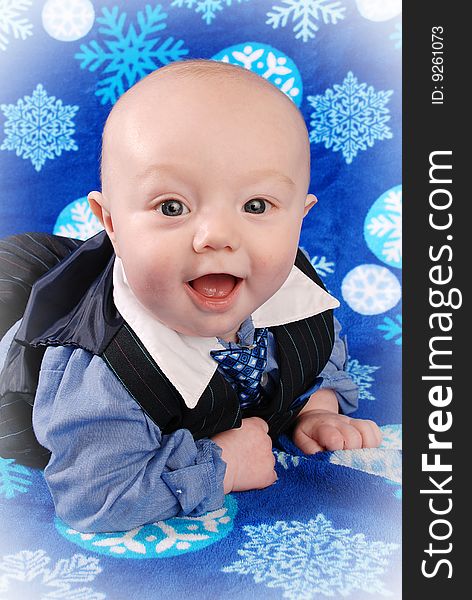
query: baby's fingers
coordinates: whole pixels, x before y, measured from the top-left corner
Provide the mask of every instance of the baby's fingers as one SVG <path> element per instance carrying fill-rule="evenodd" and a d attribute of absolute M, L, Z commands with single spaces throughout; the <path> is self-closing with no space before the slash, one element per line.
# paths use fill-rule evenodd
<path fill-rule="evenodd" d="M 325 449 L 330 451 L 341 450 L 344 448 L 344 436 L 338 425 L 337 427 L 327 424 L 323 424 L 318 427 L 317 432 L 317 438 L 320 445 Z"/>
<path fill-rule="evenodd" d="M 373 448 L 377 447 L 381 444 L 382 438 L 382 434 L 379 428 L 373 421 L 367 420 L 357 420 L 351 419 L 351 425 L 359 432 L 362 437 L 362 448 Z"/>
<path fill-rule="evenodd" d="M 297 447 L 301 450 L 306 454 L 313 454 L 317 452 L 323 451 L 324 449 L 317 441 L 313 439 L 300 429 L 295 429 L 293 436 L 293 441 Z"/>

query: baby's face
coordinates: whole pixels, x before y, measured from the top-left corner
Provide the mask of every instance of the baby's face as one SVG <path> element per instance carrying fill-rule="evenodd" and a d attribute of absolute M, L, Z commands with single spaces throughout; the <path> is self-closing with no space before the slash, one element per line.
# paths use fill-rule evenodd
<path fill-rule="evenodd" d="M 122 261 L 129 285 L 143 306 L 168 327 L 189 336 L 220 337 L 233 341 L 240 324 L 280 288 L 288 276 L 295 260 L 303 216 L 317 199 L 308 195 L 307 143 L 301 124 L 284 99 L 255 85 L 239 81 L 218 83 L 213 80 L 175 80 L 172 76 L 139 92 L 110 122 L 104 156 L 103 195 L 93 192 L 88 196 L 95 211 L 102 205 L 105 226 Z"/>

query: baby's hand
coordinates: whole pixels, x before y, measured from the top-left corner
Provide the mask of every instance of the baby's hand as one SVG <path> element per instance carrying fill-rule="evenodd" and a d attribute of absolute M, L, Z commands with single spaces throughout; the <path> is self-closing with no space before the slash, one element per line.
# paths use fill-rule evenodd
<path fill-rule="evenodd" d="M 373 421 L 367 420 L 355 419 L 322 409 L 314 409 L 300 414 L 293 432 L 293 440 L 296 446 L 306 454 L 311 454 L 326 450 L 332 451 L 346 449 L 370 448 L 380 446 L 382 435 L 380 429 Z"/>
<path fill-rule="evenodd" d="M 268 434 L 268 425 L 264 420 L 258 417 L 251 417 L 242 420 L 241 428 L 228 430 L 215 435 L 211 439 L 222 448 L 222 458 L 227 465 L 224 481 L 224 493 L 226 494 L 232 491 L 243 491 L 253 489 L 262 489 L 272 484 L 278 479 L 274 469 L 275 463 L 275 458 L 272 452 L 272 441 Z"/>

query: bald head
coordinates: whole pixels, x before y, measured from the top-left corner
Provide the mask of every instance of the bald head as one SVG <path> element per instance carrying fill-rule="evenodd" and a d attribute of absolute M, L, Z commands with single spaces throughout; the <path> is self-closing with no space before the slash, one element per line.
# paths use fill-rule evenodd
<path fill-rule="evenodd" d="M 145 117 L 150 118 L 164 112 L 168 106 L 182 100 L 182 107 L 185 112 L 186 103 L 199 102 L 209 105 L 211 100 L 222 108 L 230 97 L 233 104 L 232 118 L 236 119 L 235 108 L 241 115 L 245 111 L 250 111 L 256 98 L 265 111 L 278 113 L 277 127 L 285 127 L 291 132 L 286 135 L 296 138 L 297 154 L 302 163 L 308 188 L 310 173 L 310 148 L 308 134 L 304 118 L 293 102 L 282 92 L 267 80 L 243 67 L 217 61 L 198 59 L 173 62 L 153 72 L 136 84 L 122 95 L 109 114 L 103 131 L 100 173 L 103 190 L 107 187 L 109 176 L 113 176 L 113 154 L 128 149 L 119 147 L 130 143 L 139 151 L 139 140 L 135 137 Z M 205 93 L 196 98 L 195 89 L 204 90 Z"/>

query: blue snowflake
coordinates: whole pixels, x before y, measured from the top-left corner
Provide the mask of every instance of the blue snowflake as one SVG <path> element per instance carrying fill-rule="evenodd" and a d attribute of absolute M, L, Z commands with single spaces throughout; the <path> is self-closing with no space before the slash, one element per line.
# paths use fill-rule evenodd
<path fill-rule="evenodd" d="M 223 10 L 223 6 L 230 6 L 233 4 L 233 0 L 177 0 L 173 0 L 171 7 L 194 9 L 197 14 L 201 14 L 203 19 L 208 26 L 216 18 L 217 12 L 221 12 Z M 234 0 L 234 2 L 238 1 L 238 3 L 250 1 L 248 0 Z"/>
<path fill-rule="evenodd" d="M 167 37 L 164 41 L 156 34 L 166 28 L 165 20 L 168 15 L 162 11 L 162 6 L 158 5 L 154 8 L 146 4 L 144 14 L 141 10 L 137 14 L 137 20 L 139 27 L 139 34 L 132 23 L 125 32 L 126 13 L 120 13 L 117 5 L 110 10 L 106 6 L 102 10 L 103 15 L 95 20 L 102 25 L 98 32 L 112 39 L 105 40 L 103 47 L 95 40 L 91 41 L 89 45 L 82 44 L 80 48 L 81 52 L 75 54 L 75 58 L 81 61 L 81 68 L 93 72 L 102 67 L 106 76 L 97 83 L 96 95 L 101 98 L 102 105 L 108 102 L 114 104 L 121 95 L 135 83 L 147 74 L 160 66 L 179 59 L 188 54 L 188 50 L 182 47 L 184 42 L 180 40 L 174 42 L 174 37 Z M 155 47 L 159 41 L 160 45 Z"/>
<path fill-rule="evenodd" d="M 361 365 L 357 359 L 353 359 L 349 358 L 347 366 L 347 371 L 351 376 L 354 381 L 359 387 L 359 399 L 374 400 L 376 399 L 371 393 L 369 389 L 371 386 L 374 379 L 370 374 L 381 368 L 377 366 Z"/>
<path fill-rule="evenodd" d="M 25 159 L 30 159 L 35 169 L 39 172 L 47 160 L 61 155 L 62 151 L 78 150 L 78 146 L 71 136 L 75 131 L 72 119 L 79 108 L 78 106 L 64 105 L 53 96 L 49 96 L 41 84 L 38 84 L 32 95 L 18 100 L 17 104 L 0 105 L 1 109 L 7 118 L 5 125 L 5 131 L 6 137 L 0 149 L 5 150 L 15 150 L 17 156 L 21 156 Z"/>
<path fill-rule="evenodd" d="M 398 548 L 398 544 L 368 541 L 362 533 L 354 534 L 348 529 L 335 529 L 322 513 L 307 523 L 298 521 L 278 521 L 274 524 L 263 524 L 256 526 L 243 526 L 244 530 L 251 538 L 238 553 L 243 559 L 221 569 L 224 573 L 252 574 L 256 583 L 262 583 L 271 588 L 280 588 L 284 590 L 283 596 L 292 600 L 315 600 L 320 595 L 334 597 L 348 596 L 353 590 L 361 590 L 370 594 L 389 595 L 389 591 L 385 588 L 381 578 L 387 568 L 389 555 Z"/>
<path fill-rule="evenodd" d="M 29 478 L 31 475 L 31 471 L 23 465 L 18 464 L 17 465 L 13 459 L 8 459 L 0 458 L 0 495 L 8 499 L 12 498 L 17 494 L 22 493 L 26 493 L 32 482 Z"/>
<path fill-rule="evenodd" d="M 314 38 L 316 33 L 319 29 L 318 23 L 321 18 L 325 24 L 331 23 L 336 24 L 339 20 L 344 19 L 345 8 L 338 1 L 322 0 L 282 0 L 285 6 L 272 6 L 273 12 L 268 12 L 266 24 L 272 25 L 274 29 L 286 26 L 289 19 L 295 24 L 293 28 L 296 40 L 301 38 L 305 43 L 310 39 Z"/>
<path fill-rule="evenodd" d="M 335 84 L 332 89 L 327 89 L 324 95 L 308 96 L 308 100 L 315 110 L 311 115 L 313 120 L 309 123 L 313 128 L 310 133 L 310 141 L 318 143 L 324 142 L 326 148 L 333 148 L 333 152 L 341 150 L 347 164 L 350 164 L 359 151 L 363 151 L 373 146 L 376 140 L 389 139 L 393 137 L 391 130 L 386 124 L 390 119 L 389 111 L 386 105 L 393 91 L 385 91 L 375 92 L 373 87 L 363 83 L 359 83 L 353 73 L 349 72 L 341 85 Z"/>
<path fill-rule="evenodd" d="M 11 33 L 16 40 L 20 38 L 23 40 L 32 35 L 32 24 L 25 18 L 20 18 L 19 13 L 29 8 L 32 4 L 31 0 L 0 0 L 0 50 L 6 50 L 9 42 L 7 34 Z"/>
<path fill-rule="evenodd" d="M 395 26 L 395 30 L 389 37 L 389 39 L 395 42 L 395 49 L 402 49 L 402 23 L 397 23 Z"/>
<path fill-rule="evenodd" d="M 396 345 L 402 345 L 402 314 L 397 314 L 394 321 L 391 317 L 384 317 L 382 323 L 376 327 L 381 330 L 386 332 L 383 337 L 387 340 L 391 340 L 394 339 Z"/>

